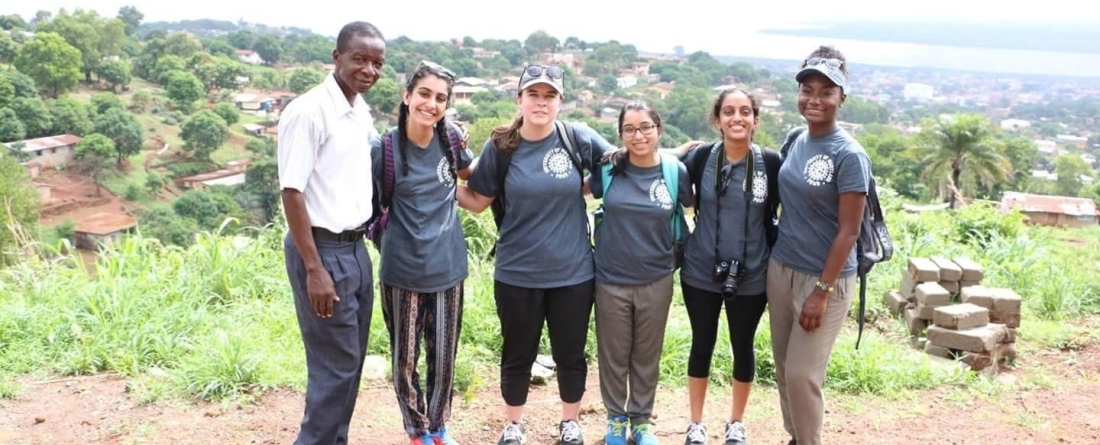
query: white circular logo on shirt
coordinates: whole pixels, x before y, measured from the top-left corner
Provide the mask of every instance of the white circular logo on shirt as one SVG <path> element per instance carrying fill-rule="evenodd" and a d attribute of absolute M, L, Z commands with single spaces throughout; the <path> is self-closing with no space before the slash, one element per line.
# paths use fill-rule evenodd
<path fill-rule="evenodd" d="M 834 173 L 834 162 L 832 158 L 822 153 L 811 158 L 806 164 L 804 171 L 804 177 L 808 185 L 817 187 L 828 183 L 832 181 Z"/>
<path fill-rule="evenodd" d="M 672 198 L 670 194 L 663 178 L 661 179 L 654 180 L 649 188 L 649 195 L 651 202 L 656 202 L 663 210 L 671 210 L 673 206 Z"/>
<path fill-rule="evenodd" d="M 754 176 L 752 189 L 753 199 L 753 203 L 764 203 L 768 195 L 767 184 L 767 178 L 764 172 L 759 170 L 754 172 Z"/>
<path fill-rule="evenodd" d="M 559 147 L 548 151 L 543 160 L 543 166 L 544 172 L 556 179 L 563 179 L 568 177 L 570 172 L 573 168 L 568 152 L 564 149 Z"/>
<path fill-rule="evenodd" d="M 450 170 L 450 165 L 446 158 L 441 158 L 436 169 L 438 180 L 446 188 L 454 188 L 454 179 Z"/>

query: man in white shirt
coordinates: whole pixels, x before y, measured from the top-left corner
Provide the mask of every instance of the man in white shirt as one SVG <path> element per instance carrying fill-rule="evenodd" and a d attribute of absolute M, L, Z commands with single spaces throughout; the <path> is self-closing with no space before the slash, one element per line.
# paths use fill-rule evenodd
<path fill-rule="evenodd" d="M 371 139 L 378 137 L 368 107 L 360 95 L 367 92 L 380 77 L 385 58 L 385 40 L 376 27 L 366 22 L 352 22 L 341 28 L 333 55 L 335 69 L 322 83 L 292 101 L 281 114 L 278 131 L 278 174 L 289 232 L 284 242 L 285 260 L 305 349 L 308 374 L 304 415 L 295 445 L 347 445 L 348 428 L 355 406 L 370 327 L 373 304 L 372 268 L 364 241 L 365 224 L 372 215 Z"/>

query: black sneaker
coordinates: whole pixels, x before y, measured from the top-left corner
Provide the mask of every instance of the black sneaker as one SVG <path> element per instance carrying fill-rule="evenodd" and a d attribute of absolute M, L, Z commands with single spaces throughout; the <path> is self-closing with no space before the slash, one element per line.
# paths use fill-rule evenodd
<path fill-rule="evenodd" d="M 742 422 L 738 421 L 733 421 L 726 424 L 725 438 L 724 445 L 747 445 L 747 432 Z"/>
<path fill-rule="evenodd" d="M 583 435 L 580 427 L 576 420 L 568 420 L 560 423 L 559 428 L 561 445 L 584 445 Z"/>
<path fill-rule="evenodd" d="M 706 427 L 702 424 L 693 422 L 688 425 L 686 433 L 685 445 L 706 445 L 708 440 Z"/>
<path fill-rule="evenodd" d="M 505 426 L 496 445 L 521 445 L 526 442 L 525 429 L 521 423 L 512 422 L 508 422 Z"/>

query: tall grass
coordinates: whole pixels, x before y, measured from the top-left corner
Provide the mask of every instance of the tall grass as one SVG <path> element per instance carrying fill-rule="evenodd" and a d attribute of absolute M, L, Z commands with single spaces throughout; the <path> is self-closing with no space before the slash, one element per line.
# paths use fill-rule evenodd
<path fill-rule="evenodd" d="M 31 373 L 88 374 L 112 370 L 128 378 L 143 400 L 182 395 L 212 400 L 282 386 L 302 389 L 305 376 L 304 355 L 282 257 L 283 222 L 244 238 L 201 233 L 193 245 L 185 249 L 134 236 L 101 254 L 90 272 L 78 258 L 61 256 L 47 261 L 35 256 L 0 272 L 0 397 L 17 394 L 10 377 Z M 1071 250 L 1054 230 L 1027 228 L 1000 215 L 973 208 L 954 214 L 908 215 L 894 209 L 888 216 L 897 247 L 895 260 L 878 266 L 870 277 L 870 323 L 859 351 L 854 350 L 854 329 L 846 329 L 835 347 L 826 385 L 837 391 L 883 393 L 966 381 L 958 372 L 931 364 L 924 354 L 909 347 L 900 322 L 884 315 L 880 293 L 896 286 L 906 259 L 912 255 L 965 255 L 987 266 L 986 284 L 1015 288 L 1026 300 L 1025 317 L 1056 319 L 1099 310 L 1098 288 L 1092 277 L 1098 267 L 1100 234 L 1096 230 L 1079 233 L 1088 250 Z M 484 259 L 496 233 L 490 215 L 462 215 L 471 255 L 456 380 L 459 391 L 468 397 L 497 378 L 501 335 L 492 295 L 492 262 Z M 684 385 L 691 333 L 677 284 L 662 357 L 662 383 L 674 386 Z M 772 383 L 775 377 L 766 315 L 756 338 L 758 380 Z M 719 384 L 729 383 L 733 366 L 724 318 L 711 376 Z M 388 354 L 388 339 L 376 300 L 369 351 L 373 354 Z M 587 351 L 593 359 L 596 352 L 594 330 Z M 543 351 L 550 349 L 544 335 Z"/>

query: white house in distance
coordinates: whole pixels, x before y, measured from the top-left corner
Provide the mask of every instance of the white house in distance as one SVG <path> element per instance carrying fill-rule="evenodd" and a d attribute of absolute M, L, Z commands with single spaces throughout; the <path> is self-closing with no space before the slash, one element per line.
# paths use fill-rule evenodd
<path fill-rule="evenodd" d="M 225 168 L 215 171 L 181 178 L 177 181 L 181 187 L 200 190 L 208 187 L 217 185 L 234 186 L 244 184 L 246 180 L 246 173 L 249 162 L 249 159 L 246 158 L 228 162 Z"/>
<path fill-rule="evenodd" d="M 240 49 L 236 51 L 236 55 L 238 59 L 242 62 L 255 65 L 259 65 L 264 63 L 264 61 L 255 51 L 247 49 Z"/>
<path fill-rule="evenodd" d="M 931 85 L 920 83 L 908 83 L 904 85 L 903 96 L 905 100 L 924 101 L 928 101 L 934 99 L 934 87 Z"/>
<path fill-rule="evenodd" d="M 31 156 L 24 164 L 37 163 L 41 169 L 48 169 L 67 164 L 72 161 L 76 146 L 83 138 L 70 134 L 59 135 L 25 140 L 4 144 L 10 149 L 17 149 Z"/>

